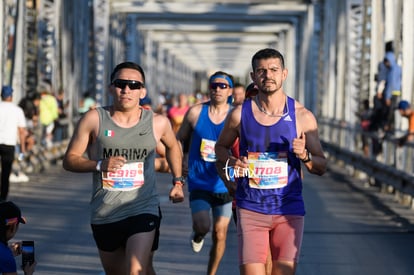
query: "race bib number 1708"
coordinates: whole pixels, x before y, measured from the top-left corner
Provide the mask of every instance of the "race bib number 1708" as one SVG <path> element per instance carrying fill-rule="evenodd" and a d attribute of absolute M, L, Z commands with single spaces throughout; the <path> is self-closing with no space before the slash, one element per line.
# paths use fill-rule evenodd
<path fill-rule="evenodd" d="M 249 185 L 251 188 L 266 189 L 280 188 L 286 186 L 288 181 L 288 169 L 287 152 L 248 152 L 249 170 Z"/>

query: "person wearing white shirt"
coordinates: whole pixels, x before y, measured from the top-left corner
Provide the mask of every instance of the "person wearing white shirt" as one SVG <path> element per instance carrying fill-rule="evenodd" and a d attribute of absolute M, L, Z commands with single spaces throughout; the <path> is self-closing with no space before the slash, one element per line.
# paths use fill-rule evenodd
<path fill-rule="evenodd" d="M 13 88 L 9 86 L 3 86 L 1 91 L 0 114 L 0 147 L 1 169 L 1 177 L 0 200 L 6 200 L 9 192 L 9 179 L 15 155 L 15 150 L 18 143 L 20 144 L 20 152 L 24 154 L 26 153 L 25 142 L 24 143 L 26 132 L 26 120 L 23 111 L 20 107 L 13 103 Z M 20 142 L 17 142 L 19 138 Z"/>

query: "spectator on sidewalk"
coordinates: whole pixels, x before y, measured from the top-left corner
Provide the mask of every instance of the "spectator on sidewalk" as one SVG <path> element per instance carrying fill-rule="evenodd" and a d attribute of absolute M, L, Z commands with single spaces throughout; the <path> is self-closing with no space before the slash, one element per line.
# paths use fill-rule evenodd
<path fill-rule="evenodd" d="M 1 169 L 1 177 L 0 200 L 6 200 L 8 195 L 10 179 L 9 179 L 12 169 L 13 162 L 15 158 L 16 145 L 20 143 L 20 152 L 24 154 L 26 153 L 25 140 L 27 134 L 26 127 L 26 121 L 23 110 L 20 107 L 13 103 L 13 88 L 10 86 L 3 86 L 1 91 L 0 114 L 0 147 Z"/>
<path fill-rule="evenodd" d="M 39 107 L 39 118 L 42 129 L 42 144 L 48 148 L 51 148 L 53 144 L 53 133 L 55 126 L 55 122 L 58 118 L 59 115 L 58 110 L 58 104 L 56 99 L 48 90 L 44 89 L 41 93 L 41 97 Z"/>
<path fill-rule="evenodd" d="M 32 150 L 34 146 L 41 138 L 41 133 L 39 133 L 39 114 L 40 94 L 35 92 L 31 92 L 25 97 L 20 101 L 18 105 L 22 108 L 26 119 L 27 129 L 28 134 L 26 137 L 26 149 L 28 152 Z"/>
<path fill-rule="evenodd" d="M 382 94 L 375 94 L 373 98 L 373 107 L 371 111 L 371 120 L 369 126 L 369 130 L 373 135 L 371 141 L 372 142 L 371 147 L 371 157 L 375 159 L 378 156 L 382 153 L 382 145 L 385 134 L 385 130 L 384 130 L 386 122 L 386 108 L 385 103 L 382 98 Z"/>
<path fill-rule="evenodd" d="M 82 98 L 80 101 L 78 111 L 79 114 L 82 115 L 88 111 L 96 108 L 97 106 L 96 101 L 92 96 L 89 91 L 85 91 Z"/>
<path fill-rule="evenodd" d="M 408 120 L 408 129 L 406 134 L 400 138 L 399 138 L 398 142 L 401 147 L 403 145 L 407 142 L 413 142 L 414 140 L 414 111 L 411 106 L 409 102 L 405 100 L 401 100 L 398 105 L 398 109 L 401 116 L 407 118 Z"/>
<path fill-rule="evenodd" d="M 56 98 L 58 106 L 58 118 L 55 122 L 54 135 L 54 139 L 53 137 L 54 142 L 60 142 L 63 140 L 68 138 L 68 132 L 69 122 L 67 112 L 67 108 L 69 105 L 69 101 L 65 101 L 65 97 L 63 89 L 60 89 L 56 96 Z"/>
<path fill-rule="evenodd" d="M 16 262 L 15 257 L 22 254 L 21 249 L 21 242 L 9 243 L 12 238 L 14 238 L 19 228 L 19 224 L 26 224 L 25 218 L 21 216 L 21 211 L 17 205 L 10 201 L 5 202 L 0 202 L 0 274 L 17 275 L 17 266 Z M 31 264 L 27 263 L 27 265 L 22 267 L 25 275 L 30 275 L 34 273 L 36 265 L 36 261 Z"/>
<path fill-rule="evenodd" d="M 244 100 L 246 95 L 245 96 L 246 91 L 245 86 L 240 83 L 235 83 L 232 92 L 232 105 L 236 106 L 243 103 Z"/>
<path fill-rule="evenodd" d="M 168 109 L 167 115 L 172 125 L 174 132 L 177 133 L 184 119 L 184 117 L 189 108 L 188 99 L 187 95 L 181 93 L 177 96 L 178 102 L 178 103 L 173 105 L 169 110 Z"/>
<path fill-rule="evenodd" d="M 365 157 L 369 157 L 370 153 L 369 134 L 371 126 L 372 113 L 372 109 L 370 108 L 369 101 L 370 100 L 366 99 L 362 102 L 362 107 L 361 111 L 356 114 L 360 120 L 361 133 L 362 149 L 363 153 Z"/>
<path fill-rule="evenodd" d="M 386 45 L 386 53 L 383 62 L 387 69 L 387 73 L 386 77 L 385 86 L 383 93 L 383 96 L 386 108 L 386 117 L 385 131 L 390 134 L 393 134 L 395 129 L 395 110 L 401 95 L 401 87 L 402 71 L 400 66 L 397 62 L 392 42 L 388 42 Z"/>

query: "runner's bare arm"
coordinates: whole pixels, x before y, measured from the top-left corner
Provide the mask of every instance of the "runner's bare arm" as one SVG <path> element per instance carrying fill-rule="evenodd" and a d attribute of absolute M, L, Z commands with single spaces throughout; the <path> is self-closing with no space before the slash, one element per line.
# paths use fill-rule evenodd
<path fill-rule="evenodd" d="M 318 131 L 318 127 L 316 119 L 312 112 L 303 107 L 301 104 L 297 103 L 296 110 L 297 132 L 298 138 L 294 139 L 293 144 L 293 148 L 298 158 L 302 159 L 306 159 L 308 155 L 307 150 L 311 155 L 312 160 L 305 163 L 304 164 L 308 171 L 314 174 L 322 175 L 326 172 L 327 162 L 326 158 L 323 151 L 320 140 Z"/>
<path fill-rule="evenodd" d="M 93 110 L 86 113 L 79 121 L 76 127 L 67 149 L 63 161 L 63 168 L 69 171 L 76 172 L 91 172 L 96 170 L 97 161 L 91 160 L 84 155 L 86 151 L 89 144 L 95 141 L 97 130 L 99 124 L 99 120 L 97 111 Z"/>
<path fill-rule="evenodd" d="M 241 106 L 236 106 L 229 114 L 226 119 L 225 124 L 217 141 L 215 147 L 216 159 L 217 157 L 216 165 L 217 171 L 220 177 L 224 182 L 231 195 L 235 190 L 235 182 L 230 181 L 227 172 L 229 167 L 239 168 L 244 168 L 247 166 L 241 160 L 231 154 L 230 149 L 238 137 L 239 137 L 241 113 Z"/>
<path fill-rule="evenodd" d="M 164 116 L 155 113 L 154 118 L 154 129 L 157 142 L 161 142 L 165 147 L 165 156 L 167 160 L 170 169 L 174 178 L 181 177 L 182 175 L 182 153 L 181 148 L 173 130 L 170 121 Z M 175 184 L 170 191 L 169 198 L 175 203 L 184 201 L 183 185 L 179 184 Z"/>

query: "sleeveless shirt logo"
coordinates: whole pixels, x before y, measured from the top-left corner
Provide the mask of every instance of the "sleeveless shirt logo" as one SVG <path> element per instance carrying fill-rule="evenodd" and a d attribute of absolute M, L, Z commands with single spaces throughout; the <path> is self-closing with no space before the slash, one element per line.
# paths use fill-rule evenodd
<path fill-rule="evenodd" d="M 114 137 L 114 133 L 115 134 L 113 130 L 105 130 L 104 133 L 106 137 Z"/>

